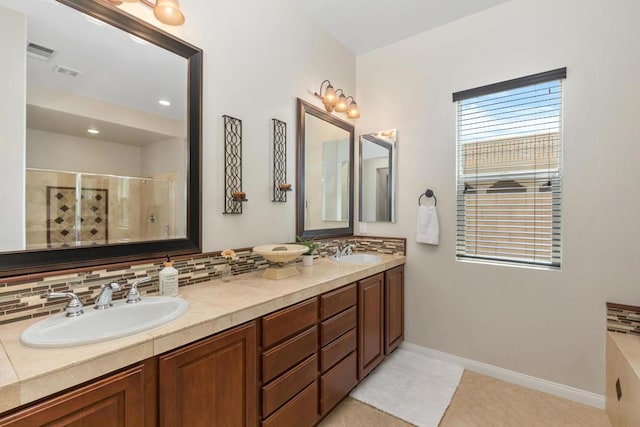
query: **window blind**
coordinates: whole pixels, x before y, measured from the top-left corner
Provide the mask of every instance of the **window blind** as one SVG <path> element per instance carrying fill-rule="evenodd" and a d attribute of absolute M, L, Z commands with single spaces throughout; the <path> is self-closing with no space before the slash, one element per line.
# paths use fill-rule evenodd
<path fill-rule="evenodd" d="M 561 259 L 562 131 L 562 84 L 567 72 L 564 68 L 453 94 L 457 106 L 457 207 L 456 252 L 458 258 L 463 258 L 559 267 Z"/>

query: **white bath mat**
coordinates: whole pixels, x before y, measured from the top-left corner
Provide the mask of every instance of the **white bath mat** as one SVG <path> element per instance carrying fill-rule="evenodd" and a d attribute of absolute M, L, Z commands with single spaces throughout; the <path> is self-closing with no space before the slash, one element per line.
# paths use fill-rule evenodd
<path fill-rule="evenodd" d="M 351 397 L 410 423 L 423 427 L 437 427 L 449 404 L 459 384 L 463 372 L 463 368 L 454 364 L 437 360 L 417 353 L 401 349 L 397 349 L 360 384 L 350 393 Z"/>

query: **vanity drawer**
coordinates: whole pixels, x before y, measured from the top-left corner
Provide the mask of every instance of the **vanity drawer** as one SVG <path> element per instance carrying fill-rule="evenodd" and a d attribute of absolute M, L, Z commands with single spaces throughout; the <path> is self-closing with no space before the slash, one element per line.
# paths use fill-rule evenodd
<path fill-rule="evenodd" d="M 356 352 L 352 352 L 349 356 L 325 374 L 320 377 L 320 388 L 321 392 L 320 401 L 320 413 L 322 417 L 326 414 L 344 398 L 357 383 L 357 361 Z"/>
<path fill-rule="evenodd" d="M 357 345 L 357 338 L 356 329 L 354 328 L 320 350 L 321 372 L 325 372 L 326 371 L 351 352 L 355 350 Z"/>
<path fill-rule="evenodd" d="M 311 427 L 317 422 L 318 416 L 317 412 L 318 392 L 318 386 L 316 380 L 294 398 L 268 418 L 262 422 L 262 427 Z"/>
<path fill-rule="evenodd" d="M 320 296 L 320 309 L 321 319 L 323 320 L 348 308 L 355 305 L 357 302 L 357 285 L 355 283 Z"/>
<path fill-rule="evenodd" d="M 317 298 L 313 298 L 295 305 L 278 311 L 278 312 L 262 317 L 262 343 L 264 348 L 268 347 L 316 323 L 317 320 L 318 306 Z"/>
<path fill-rule="evenodd" d="M 267 417 L 278 408 L 315 380 L 317 373 L 317 358 L 314 354 L 294 368 L 262 388 L 262 412 L 263 418 Z"/>
<path fill-rule="evenodd" d="M 357 320 L 357 316 L 356 307 L 351 307 L 351 308 L 327 320 L 320 323 L 320 337 L 321 345 L 324 346 L 356 326 Z"/>
<path fill-rule="evenodd" d="M 267 383 L 278 375 L 294 366 L 304 359 L 311 355 L 316 353 L 317 343 L 317 327 L 312 327 L 306 331 L 271 349 L 263 353 L 262 358 L 262 373 L 263 383 Z"/>

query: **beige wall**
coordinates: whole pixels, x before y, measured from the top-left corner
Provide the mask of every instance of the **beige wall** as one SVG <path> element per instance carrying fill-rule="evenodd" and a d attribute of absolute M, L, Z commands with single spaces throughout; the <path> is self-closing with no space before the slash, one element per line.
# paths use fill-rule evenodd
<path fill-rule="evenodd" d="M 138 177 L 142 176 L 142 148 L 140 147 L 66 135 L 33 129 L 27 129 L 26 166 L 30 168 L 47 169 L 62 171 L 80 172 Z"/>
<path fill-rule="evenodd" d="M 0 39 L 0 49 L 3 64 L 0 68 L 0 133 L 0 170 L 13 177 L 10 183 L 2 183 L 2 203 L 4 207 L 0 212 L 0 251 L 4 251 L 19 248 L 24 248 L 25 236 L 24 214 L 25 210 L 24 185 L 24 172 L 25 158 L 24 154 L 25 138 L 25 110 L 15 106 L 25 104 L 26 54 L 26 18 L 20 14 L 0 6 L 0 26 L 3 30 L 3 35 Z"/>
<path fill-rule="evenodd" d="M 640 58 L 636 47 L 640 36 L 640 2 L 633 0 L 602 1 L 598 0 L 515 0 L 358 57 L 357 62 L 357 97 L 364 113 L 358 124 L 359 132 L 396 127 L 403 134 L 399 160 L 398 224 L 368 224 L 369 235 L 408 236 L 406 337 L 409 342 L 604 395 L 605 300 L 640 305 L 639 268 L 640 246 L 638 185 L 640 174 L 636 164 L 640 154 L 640 110 L 636 104 L 640 96 Z M 455 261 L 455 138 L 456 108 L 450 97 L 453 92 L 566 66 L 568 74 L 564 89 L 563 271 L 536 270 Z M 436 192 L 440 222 L 440 247 L 415 244 L 416 199 L 428 187 Z"/>

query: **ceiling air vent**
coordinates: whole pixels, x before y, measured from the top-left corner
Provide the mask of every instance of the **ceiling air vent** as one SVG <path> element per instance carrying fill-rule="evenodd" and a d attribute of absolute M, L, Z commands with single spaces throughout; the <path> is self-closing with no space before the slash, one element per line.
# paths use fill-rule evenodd
<path fill-rule="evenodd" d="M 63 74 L 68 76 L 75 77 L 80 76 L 81 72 L 70 68 L 58 65 L 54 69 L 55 72 Z"/>
<path fill-rule="evenodd" d="M 27 54 L 29 57 L 43 61 L 48 61 L 54 56 L 56 52 L 52 49 L 30 42 L 29 42 L 27 46 Z"/>

